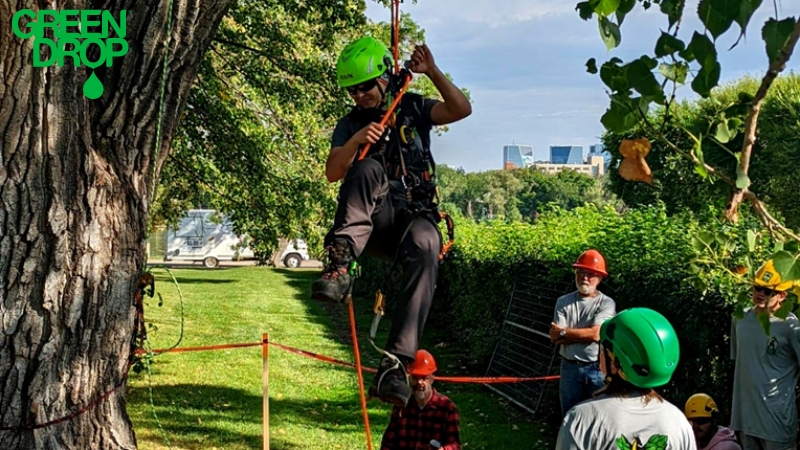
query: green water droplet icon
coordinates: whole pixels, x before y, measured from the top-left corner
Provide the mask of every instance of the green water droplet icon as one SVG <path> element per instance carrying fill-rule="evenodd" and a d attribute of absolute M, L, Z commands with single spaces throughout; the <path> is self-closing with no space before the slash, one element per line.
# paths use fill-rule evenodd
<path fill-rule="evenodd" d="M 103 93 L 104 89 L 103 85 L 97 77 L 93 71 L 91 75 L 85 82 L 83 88 L 84 95 L 88 98 L 93 100 L 99 98 Z"/>

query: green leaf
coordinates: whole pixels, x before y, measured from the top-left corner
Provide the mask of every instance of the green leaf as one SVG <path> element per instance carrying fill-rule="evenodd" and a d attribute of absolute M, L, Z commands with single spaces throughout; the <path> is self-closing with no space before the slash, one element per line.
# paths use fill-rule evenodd
<path fill-rule="evenodd" d="M 600 69 L 600 76 L 605 85 L 609 87 L 612 91 L 619 92 L 624 92 L 629 90 L 623 69 L 618 65 L 623 61 L 615 57 L 603 64 Z"/>
<path fill-rule="evenodd" d="M 611 105 L 604 115 L 601 118 L 601 122 L 604 126 L 607 129 L 614 132 L 621 133 L 632 129 L 638 121 L 638 116 L 630 109 L 630 105 L 626 105 L 620 101 L 612 99 Z"/>
<path fill-rule="evenodd" d="M 770 63 L 779 58 L 782 50 L 788 41 L 795 25 L 795 19 L 789 18 L 780 21 L 770 18 L 765 24 L 762 30 L 762 37 L 766 44 L 766 50 Z"/>
<path fill-rule="evenodd" d="M 796 280 L 800 280 L 800 264 L 795 256 L 787 251 L 781 250 L 774 254 L 772 259 L 776 270 L 779 274 L 782 282 Z"/>
<path fill-rule="evenodd" d="M 747 230 L 747 237 L 748 251 L 751 253 L 755 251 L 756 237 L 756 233 L 752 230 Z"/>
<path fill-rule="evenodd" d="M 751 182 L 748 175 L 742 171 L 741 166 L 737 164 L 737 171 L 736 188 L 741 190 L 745 189 L 750 186 Z"/>
<path fill-rule="evenodd" d="M 724 120 L 717 125 L 715 134 L 714 136 L 716 140 L 723 144 L 728 143 L 736 135 L 735 130 L 733 133 L 728 127 L 728 121 Z"/>
<path fill-rule="evenodd" d="M 751 106 L 754 101 L 754 95 L 751 94 L 747 92 L 740 92 L 737 97 L 738 101 L 739 102 L 743 104 L 749 106 L 750 104 Z"/>
<path fill-rule="evenodd" d="M 715 241 L 715 234 L 709 231 L 707 231 L 703 230 L 698 233 L 698 238 L 705 244 L 709 246 Z"/>
<path fill-rule="evenodd" d="M 741 29 L 741 34 L 743 37 L 746 33 L 746 29 L 753 14 L 762 4 L 762 0 L 739 0 L 739 13 L 735 20 L 739 25 Z"/>
<path fill-rule="evenodd" d="M 691 277 L 689 280 L 691 285 L 698 291 L 704 294 L 708 288 L 707 284 L 702 278 L 698 277 Z"/>
<path fill-rule="evenodd" d="M 612 22 L 602 15 L 598 20 L 598 24 L 601 37 L 609 51 L 619 46 L 621 41 L 621 34 L 618 25 Z"/>
<path fill-rule="evenodd" d="M 773 252 L 774 253 L 784 250 L 784 246 L 783 242 L 777 241 L 776 241 L 774 245 Z"/>
<path fill-rule="evenodd" d="M 652 71 L 656 66 L 656 61 L 648 57 L 644 56 L 639 59 L 633 61 L 625 66 L 625 74 L 627 79 L 628 85 L 644 96 L 656 98 L 663 98 L 664 94 Z"/>
<path fill-rule="evenodd" d="M 656 43 L 655 52 L 655 57 L 663 57 L 683 50 L 687 47 L 684 42 L 672 35 L 662 31 L 660 36 Z"/>
<path fill-rule="evenodd" d="M 607 16 L 615 12 L 618 8 L 620 4 L 620 0 L 588 0 L 593 10 L 599 15 L 603 16 Z"/>
<path fill-rule="evenodd" d="M 591 74 L 596 74 L 599 72 L 598 71 L 595 58 L 592 58 L 587 61 L 586 65 L 587 69 L 587 72 Z"/>
<path fill-rule="evenodd" d="M 735 20 L 739 15 L 739 6 L 740 0 L 701 0 L 698 6 L 698 13 L 699 17 L 710 33 L 714 36 L 715 40 L 729 29 Z"/>
<path fill-rule="evenodd" d="M 701 34 L 697 32 L 694 32 L 693 36 L 688 48 L 690 50 L 691 54 L 698 62 L 703 67 L 710 67 L 717 62 L 717 52 L 714 43 L 705 34 Z"/>
<path fill-rule="evenodd" d="M 632 448 L 631 444 L 630 444 L 624 436 L 620 437 L 615 441 L 616 445 L 619 450 L 631 450 Z"/>
<path fill-rule="evenodd" d="M 712 67 L 708 68 L 705 66 L 700 69 L 691 84 L 693 91 L 705 98 L 709 96 L 712 89 L 718 85 L 721 73 L 721 67 L 718 62 L 714 62 Z"/>
<path fill-rule="evenodd" d="M 583 1 L 578 3 L 575 9 L 577 10 L 581 19 L 586 21 L 590 19 L 594 15 L 594 11 L 592 7 L 588 1 Z"/>
<path fill-rule="evenodd" d="M 671 64 L 662 63 L 659 67 L 659 72 L 666 78 L 679 84 L 684 84 L 688 75 L 689 68 L 686 64 L 682 62 Z"/>
<path fill-rule="evenodd" d="M 768 312 L 765 312 L 760 314 L 756 314 L 756 317 L 758 321 L 765 333 L 769 336 L 770 334 L 771 323 L 770 322 L 770 316 Z"/>
<path fill-rule="evenodd" d="M 625 17 L 633 8 L 635 6 L 636 0 L 621 0 L 616 11 L 617 24 L 621 26 L 623 22 Z"/>
<path fill-rule="evenodd" d="M 660 11 L 668 16 L 669 24 L 670 30 L 682 17 L 685 5 L 685 0 L 661 0 Z"/>
<path fill-rule="evenodd" d="M 785 320 L 788 316 L 795 308 L 795 302 L 794 297 L 788 296 L 784 301 L 780 308 L 774 313 L 775 317 Z"/>
<path fill-rule="evenodd" d="M 699 254 L 704 252 L 706 248 L 706 246 L 698 237 L 692 236 L 691 241 L 692 247 L 695 252 Z"/>
<path fill-rule="evenodd" d="M 644 449 L 662 450 L 667 450 L 668 439 L 666 435 L 662 435 L 654 434 L 648 440 L 645 445 L 640 448 Z"/>
<path fill-rule="evenodd" d="M 693 150 L 700 163 L 695 166 L 695 170 L 699 175 L 705 179 L 708 178 L 708 173 L 704 163 L 704 158 L 702 148 L 702 134 L 699 139 L 695 143 Z"/>
<path fill-rule="evenodd" d="M 691 62 L 695 60 L 696 59 L 692 50 L 691 46 L 688 46 L 685 50 L 678 52 L 678 55 L 682 58 L 687 62 Z"/>

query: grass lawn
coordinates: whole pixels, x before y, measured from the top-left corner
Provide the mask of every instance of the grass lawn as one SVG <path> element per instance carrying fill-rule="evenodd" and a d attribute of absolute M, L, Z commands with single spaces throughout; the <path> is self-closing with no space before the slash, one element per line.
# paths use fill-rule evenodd
<path fill-rule="evenodd" d="M 262 444 L 261 347 L 217 351 L 158 355 L 152 367 L 152 375 L 131 373 L 128 388 L 128 408 L 141 449 L 169 449 L 164 434 L 172 449 L 260 449 Z M 254 267 L 211 269 L 174 269 L 183 296 L 185 328 L 181 347 L 260 341 L 262 333 L 268 332 L 272 341 L 347 361 L 353 361 L 346 308 L 314 303 L 307 299 L 311 282 L 318 276 L 319 270 L 288 270 Z M 355 371 L 313 360 L 272 347 L 270 351 L 270 449 L 366 449 Z M 462 442 L 465 449 L 492 449 L 521 450 L 553 448 L 556 430 L 543 419 L 552 412 L 540 409 L 537 421 L 481 386 L 436 383 L 437 389 L 454 400 L 461 412 Z M 179 335 L 181 317 L 177 289 L 164 269 L 155 269 L 157 292 L 163 296 L 163 306 L 158 307 L 158 298 L 146 299 L 145 318 L 157 328 L 148 331 L 153 348 L 173 346 Z M 371 312 L 371 299 L 356 299 L 362 360 L 366 366 L 375 367 L 380 356 L 367 341 Z M 450 349 L 434 349 L 435 330 L 427 330 L 423 346 L 434 351 L 442 375 L 466 375 Z M 378 448 L 392 408 L 376 400 L 368 403 L 374 449 Z M 383 321 L 377 343 L 383 344 L 390 322 Z M 163 435 L 154 417 L 152 407 L 157 412 Z M 372 375 L 365 372 L 365 384 L 371 383 Z"/>

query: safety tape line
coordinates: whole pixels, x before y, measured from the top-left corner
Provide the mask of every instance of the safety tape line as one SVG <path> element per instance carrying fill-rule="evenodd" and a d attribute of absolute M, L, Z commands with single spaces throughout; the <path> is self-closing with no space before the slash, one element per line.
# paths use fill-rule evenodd
<path fill-rule="evenodd" d="M 436 381 L 458 383 L 491 384 L 498 384 L 543 381 L 551 381 L 560 379 L 560 375 L 548 375 L 550 376 L 528 377 L 470 377 L 462 376 L 458 377 L 450 376 L 435 376 Z M 312 352 L 292 347 L 272 341 L 268 341 L 269 345 L 295 354 L 341 366 L 355 369 L 355 364 Z M 263 344 L 260 342 L 246 343 L 220 345 L 201 347 L 188 347 L 172 349 L 168 353 L 179 352 L 215 350 L 230 348 L 258 346 Z M 363 367 L 364 372 L 377 373 L 376 369 L 367 367 Z M 154 353 L 165 353 L 167 349 L 159 349 L 151 351 Z"/>
<path fill-rule="evenodd" d="M 8 427 L 0 427 L 0 431 L 18 431 L 39 429 L 71 420 L 86 412 L 109 397 L 126 381 L 129 373 L 127 369 L 124 376 L 115 386 L 80 409 L 64 417 L 43 423 Z M 559 375 L 537 377 L 462 377 L 440 376 L 435 377 L 436 381 L 458 383 L 493 384 L 559 380 Z M 263 342 L 253 342 L 249 343 L 239 343 L 205 346 L 175 348 L 171 349 L 157 349 L 151 351 L 154 354 L 191 352 L 220 350 L 227 349 L 253 347 L 263 345 Z M 355 364 L 271 341 L 267 341 L 269 345 L 295 354 L 341 366 L 355 369 Z M 377 369 L 364 367 L 363 370 L 370 373 L 377 373 Z M 137 349 L 135 353 L 139 355 L 147 353 L 144 349 Z"/>

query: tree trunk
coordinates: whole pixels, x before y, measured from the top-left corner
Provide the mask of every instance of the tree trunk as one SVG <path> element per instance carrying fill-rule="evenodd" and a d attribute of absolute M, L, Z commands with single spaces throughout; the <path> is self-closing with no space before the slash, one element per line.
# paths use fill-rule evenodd
<path fill-rule="evenodd" d="M 125 381 L 133 336 L 135 289 L 145 264 L 145 236 L 149 200 L 200 62 L 230 0 L 173 0 L 171 29 L 167 30 L 169 1 L 116 1 L 0 0 L 0 154 L 0 321 L 0 449 L 133 449 L 137 445 L 125 407 Z M 94 69 L 104 88 L 103 96 L 94 101 L 85 98 L 82 88 L 92 69 L 69 65 L 40 68 L 32 67 L 32 40 L 17 39 L 8 25 L 18 9 L 106 9 L 119 19 L 119 10 L 127 9 L 127 54 L 113 61 L 113 66 Z M 164 49 L 170 35 L 160 140 L 154 153 Z M 35 426 L 66 417 L 63 422 L 41 427 Z"/>

